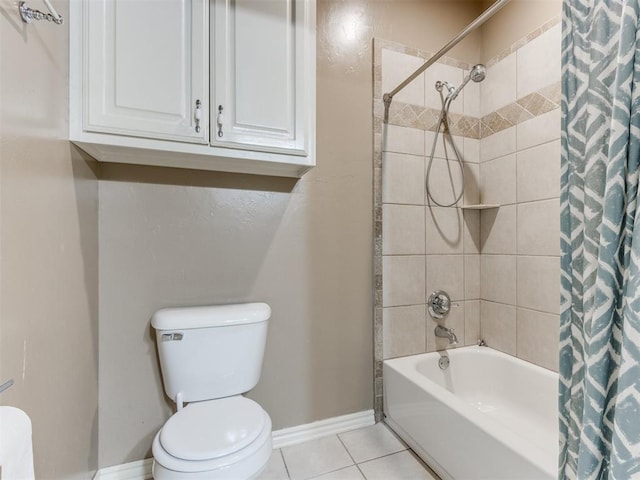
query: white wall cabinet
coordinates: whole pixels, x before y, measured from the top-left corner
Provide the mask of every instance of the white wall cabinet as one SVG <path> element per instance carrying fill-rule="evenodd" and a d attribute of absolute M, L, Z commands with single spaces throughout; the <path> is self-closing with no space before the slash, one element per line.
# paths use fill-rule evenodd
<path fill-rule="evenodd" d="M 315 0 L 86 0 L 71 2 L 70 138 L 76 144 L 100 161 L 153 165 L 299 177 L 315 164 Z"/>
<path fill-rule="evenodd" d="M 305 40 L 304 31 L 295 27 L 304 24 L 304 2 L 293 0 L 272 1 L 258 0 L 215 0 L 212 25 L 214 52 L 211 74 L 213 79 L 211 110 L 217 115 L 222 114 L 221 118 L 216 117 L 212 139 L 214 145 L 225 146 L 234 144 L 282 151 L 306 156 L 308 149 L 304 110 L 306 105 L 303 89 L 297 89 L 295 85 L 303 85 L 308 82 L 304 65 Z"/>
<path fill-rule="evenodd" d="M 199 143 L 208 143 L 207 121 L 209 82 L 208 68 L 209 62 L 207 7 L 206 0 L 90 0 L 85 2 L 86 16 L 85 56 L 86 71 L 85 86 L 86 106 L 85 131 Z M 196 102 L 199 106 L 200 125 L 196 125 Z"/>

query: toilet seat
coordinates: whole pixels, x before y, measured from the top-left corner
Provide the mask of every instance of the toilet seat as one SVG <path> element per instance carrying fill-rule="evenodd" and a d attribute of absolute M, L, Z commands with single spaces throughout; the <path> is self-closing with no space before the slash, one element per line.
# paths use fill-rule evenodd
<path fill-rule="evenodd" d="M 166 422 L 160 432 L 160 443 L 165 451 L 176 458 L 199 461 L 222 457 L 245 448 L 255 440 L 263 430 L 266 420 L 264 410 L 255 402 L 245 397 L 239 395 L 220 399 L 193 403 L 175 414 Z"/>
<path fill-rule="evenodd" d="M 152 450 L 155 462 L 154 471 L 161 470 L 184 473 L 184 478 L 190 477 L 197 478 L 199 473 L 206 473 L 206 478 L 216 479 L 215 471 L 220 471 L 220 478 L 230 478 L 229 474 L 231 470 L 238 469 L 249 472 L 259 472 L 271 455 L 271 421 L 267 413 L 255 402 L 242 396 L 237 396 L 188 404 L 183 410 L 172 416 L 154 438 Z M 236 478 L 244 478 L 240 475 Z"/>

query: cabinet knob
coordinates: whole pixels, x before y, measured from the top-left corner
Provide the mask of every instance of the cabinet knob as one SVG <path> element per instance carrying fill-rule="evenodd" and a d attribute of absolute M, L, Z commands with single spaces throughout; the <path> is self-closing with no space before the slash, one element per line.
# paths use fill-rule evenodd
<path fill-rule="evenodd" d="M 201 101 L 197 98 L 195 105 L 195 110 L 194 114 L 195 122 L 195 130 L 198 134 L 201 130 L 200 123 L 202 116 Z"/>
<path fill-rule="evenodd" d="M 223 106 L 219 104 L 218 111 L 217 121 L 218 129 L 218 137 L 223 137 L 223 110 Z"/>

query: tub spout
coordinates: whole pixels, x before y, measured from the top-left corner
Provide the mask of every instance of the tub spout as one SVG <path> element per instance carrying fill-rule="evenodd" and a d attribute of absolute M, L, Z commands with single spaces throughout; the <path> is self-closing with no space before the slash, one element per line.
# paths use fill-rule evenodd
<path fill-rule="evenodd" d="M 458 341 L 453 329 L 441 326 L 442 325 L 437 325 L 435 329 L 435 333 L 436 337 L 448 338 L 449 342 L 449 345 L 457 345 Z"/>

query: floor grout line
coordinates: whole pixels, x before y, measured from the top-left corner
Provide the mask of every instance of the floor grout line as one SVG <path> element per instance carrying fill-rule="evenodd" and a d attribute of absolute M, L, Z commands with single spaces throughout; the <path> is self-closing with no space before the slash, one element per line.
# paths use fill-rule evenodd
<path fill-rule="evenodd" d="M 282 451 L 282 448 L 278 449 L 282 462 L 284 466 L 287 477 L 288 480 L 291 480 L 291 476 L 289 472 L 289 470 Z"/>
<path fill-rule="evenodd" d="M 351 459 L 354 465 L 357 465 L 357 463 L 353 457 L 349 449 L 340 436 L 340 434 L 336 434 L 336 436 L 342 445 L 345 449 L 347 453 Z"/>
<path fill-rule="evenodd" d="M 405 442 L 400 439 L 386 423 L 381 422 L 384 429 L 384 434 L 376 430 L 369 430 L 367 433 L 368 438 L 372 439 L 374 444 L 384 440 L 379 438 L 375 440 L 378 435 L 392 435 L 398 442 L 400 450 L 373 457 L 363 461 L 357 462 L 345 441 L 341 438 L 340 434 L 335 434 L 327 437 L 336 437 L 348 455 L 352 465 L 346 465 L 326 471 L 318 475 L 310 477 L 304 477 L 304 480 L 316 480 L 326 475 L 329 475 L 352 467 L 356 467 L 362 478 L 367 480 L 364 470 L 360 467 L 365 464 L 383 459 L 407 452 L 420 463 L 427 473 L 433 475 L 432 471 L 410 448 Z M 286 460 L 282 448 L 279 448 L 278 453 L 284 467 L 286 478 L 291 480 L 291 474 Z M 373 426 L 367 426 L 353 431 L 371 429 Z M 378 447 L 374 446 L 374 450 Z"/>
<path fill-rule="evenodd" d="M 312 477 L 305 478 L 304 480 L 316 480 L 326 475 L 333 473 L 338 472 L 345 469 L 350 468 L 354 466 L 358 466 L 355 463 L 352 465 L 345 466 L 328 471 L 316 476 Z"/>

